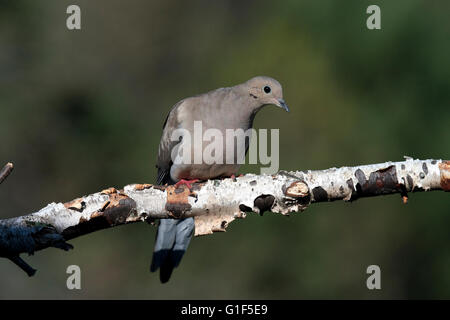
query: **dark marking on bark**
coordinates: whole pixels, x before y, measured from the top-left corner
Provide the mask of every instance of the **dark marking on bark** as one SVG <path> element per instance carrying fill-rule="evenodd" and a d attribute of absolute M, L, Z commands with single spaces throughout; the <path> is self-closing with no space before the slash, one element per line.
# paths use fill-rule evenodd
<path fill-rule="evenodd" d="M 431 163 L 432 164 L 434 165 L 438 162 L 436 160 L 432 160 Z"/>
<path fill-rule="evenodd" d="M 176 190 L 175 188 L 175 193 L 178 194 L 183 193 L 184 192 L 184 188 L 177 188 Z"/>
<path fill-rule="evenodd" d="M 398 183 L 396 168 L 394 165 L 389 166 L 389 167 L 377 170 L 371 173 L 368 180 L 362 170 L 356 170 L 355 175 L 358 181 L 356 188 L 357 197 L 367 197 L 393 193 L 401 191 L 401 184 Z M 352 196 L 353 200 L 356 197 Z"/>
<path fill-rule="evenodd" d="M 398 184 L 398 185 L 400 192 L 401 197 L 404 204 L 406 204 L 408 200 L 407 188 L 404 182 L 404 178 L 403 180 L 403 183 Z"/>
<path fill-rule="evenodd" d="M 428 173 L 428 168 L 426 163 L 424 162 L 423 161 L 422 167 L 425 174 L 426 176 Z"/>
<path fill-rule="evenodd" d="M 149 217 L 147 216 L 144 221 L 149 224 L 152 225 L 156 225 L 156 219 L 151 217 Z"/>
<path fill-rule="evenodd" d="M 353 181 L 352 179 L 348 179 L 346 182 L 348 187 L 349 187 L 353 192 L 355 188 L 354 187 Z"/>
<path fill-rule="evenodd" d="M 84 211 L 85 207 L 86 209 L 86 205 L 85 201 L 82 201 L 81 203 L 81 207 L 79 211 L 80 212 Z"/>
<path fill-rule="evenodd" d="M 109 206 L 110 202 L 111 201 L 106 201 L 103 205 L 101 209 L 98 211 L 102 212 L 106 210 L 105 209 Z"/>
<path fill-rule="evenodd" d="M 194 198 L 196 203 L 198 199 L 198 194 L 193 192 L 194 193 L 190 193 L 189 196 L 190 197 Z"/>
<path fill-rule="evenodd" d="M 191 195 L 191 191 L 187 188 L 176 188 L 173 186 L 169 186 L 166 188 L 167 196 L 167 200 L 165 208 L 173 218 L 182 218 L 185 214 L 191 210 L 191 206 L 188 200 L 189 196 Z"/>
<path fill-rule="evenodd" d="M 121 199 L 119 202 L 119 207 L 114 208 L 110 208 L 117 211 L 113 212 L 117 215 L 110 214 L 112 213 L 106 215 L 109 217 L 109 216 L 113 218 L 115 218 L 110 220 L 113 224 L 114 225 L 125 223 L 127 218 L 131 216 L 136 214 L 136 210 L 137 206 L 136 201 L 128 197 L 125 198 Z M 107 213 L 109 206 L 105 211 L 105 213 Z"/>
<path fill-rule="evenodd" d="M 273 195 L 266 195 L 265 194 L 258 196 L 254 201 L 254 206 L 258 208 L 259 210 L 259 214 L 262 216 L 265 211 L 270 211 L 274 202 L 275 198 Z"/>
<path fill-rule="evenodd" d="M 350 197 L 347 197 L 343 199 L 351 202 L 357 198 L 357 193 L 352 179 L 348 179 L 346 182 L 348 187 L 351 191 L 351 193 Z"/>
<path fill-rule="evenodd" d="M 250 185 L 252 186 L 257 185 L 257 181 L 256 180 L 252 180 L 251 182 L 250 180 Z"/>
<path fill-rule="evenodd" d="M 423 179 L 425 178 L 425 174 L 422 172 L 420 172 L 419 176 L 422 180 Z"/>
<path fill-rule="evenodd" d="M 160 191 L 165 191 L 166 187 L 167 186 L 152 185 L 153 189 L 162 190 Z"/>
<path fill-rule="evenodd" d="M 358 182 L 357 186 L 356 187 L 358 190 L 358 183 L 360 186 L 365 184 L 366 180 L 366 177 L 364 173 L 361 169 L 357 169 L 355 173 L 355 177 L 357 178 Z"/>
<path fill-rule="evenodd" d="M 403 163 L 401 166 L 402 171 L 403 170 L 405 170 L 405 165 Z"/>
<path fill-rule="evenodd" d="M 239 208 L 242 212 L 252 212 L 252 208 L 249 207 L 243 204 L 241 204 L 240 203 Z"/>
<path fill-rule="evenodd" d="M 86 207 L 86 204 L 84 200 L 81 200 L 84 198 L 79 198 L 64 204 L 64 206 L 68 209 L 80 212 L 83 212 Z"/>
<path fill-rule="evenodd" d="M 67 240 L 87 234 L 93 232 L 111 227 L 104 216 L 97 216 L 99 217 L 92 218 L 88 221 L 80 223 L 76 225 L 66 228 L 62 233 L 63 237 Z"/>
<path fill-rule="evenodd" d="M 114 198 L 112 204 L 107 207 L 103 212 L 99 211 L 91 215 L 91 218 L 95 218 L 99 216 L 104 216 L 108 224 L 112 226 L 119 224 L 125 224 L 126 220 L 131 214 L 135 212 L 136 208 L 136 203 L 133 199 L 126 197 L 123 198 L 115 199 Z"/>
<path fill-rule="evenodd" d="M 320 186 L 313 188 L 312 192 L 314 199 L 315 202 L 321 202 L 328 201 L 328 194 L 325 189 L 324 189 Z"/>
<path fill-rule="evenodd" d="M 182 218 L 185 214 L 191 210 L 191 205 L 187 203 L 167 203 L 165 207 L 165 208 L 173 218 Z"/>
<path fill-rule="evenodd" d="M 410 191 L 413 191 L 414 189 L 414 182 L 411 176 L 408 173 L 407 178 L 408 186 Z"/>
<path fill-rule="evenodd" d="M 83 235 L 96 231 L 122 224 L 125 224 L 127 219 L 134 214 L 136 214 L 136 202 L 132 199 L 124 195 L 118 193 L 110 194 L 110 203 L 103 211 L 99 211 L 92 213 L 89 220 L 84 219 L 83 221 L 81 218 L 78 224 L 67 228 L 61 233 L 65 240 L 68 240 Z"/>

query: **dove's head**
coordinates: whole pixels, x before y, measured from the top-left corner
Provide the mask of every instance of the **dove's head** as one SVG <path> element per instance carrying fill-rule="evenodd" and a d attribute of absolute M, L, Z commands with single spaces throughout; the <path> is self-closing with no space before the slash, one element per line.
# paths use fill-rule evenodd
<path fill-rule="evenodd" d="M 264 76 L 258 76 L 249 80 L 245 83 L 250 99 L 254 100 L 259 107 L 265 105 L 272 104 L 277 106 L 289 112 L 289 109 L 283 98 L 282 87 L 280 83 L 276 80 L 272 78 Z"/>

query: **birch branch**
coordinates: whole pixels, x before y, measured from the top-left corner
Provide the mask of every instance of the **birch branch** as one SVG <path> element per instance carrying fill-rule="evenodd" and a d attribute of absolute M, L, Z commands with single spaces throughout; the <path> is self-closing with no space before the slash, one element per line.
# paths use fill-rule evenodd
<path fill-rule="evenodd" d="M 434 160 L 414 160 L 408 157 L 406 161 L 385 163 L 311 171 L 280 172 L 274 175 L 257 175 L 249 174 L 234 179 L 212 180 L 194 184 L 191 191 L 184 186 L 177 189 L 173 186 L 157 186 L 149 184 L 130 184 L 119 190 L 111 188 L 64 203 L 51 203 L 39 211 L 23 216 L 0 220 L 0 256 L 11 260 L 31 276 L 36 271 L 18 256 L 22 253 L 32 254 L 36 251 L 50 247 L 68 250 L 73 248 L 67 241 L 76 237 L 107 228 L 130 223 L 146 221 L 152 223 L 157 219 L 195 217 L 195 235 L 204 235 L 216 232 L 225 231 L 230 222 L 238 218 L 244 218 L 248 212 L 255 212 L 262 215 L 265 211 L 287 215 L 291 213 L 303 211 L 312 203 L 340 200 L 353 201 L 359 198 L 399 193 L 406 204 L 409 192 L 415 192 L 436 190 L 450 191 L 450 161 Z M 8 164 L 0 173 L 0 184 L 12 170 L 12 165 Z"/>

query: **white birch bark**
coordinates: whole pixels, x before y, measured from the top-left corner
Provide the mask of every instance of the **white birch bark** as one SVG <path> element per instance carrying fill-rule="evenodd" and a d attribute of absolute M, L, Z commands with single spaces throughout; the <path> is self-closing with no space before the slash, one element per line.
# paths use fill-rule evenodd
<path fill-rule="evenodd" d="M 238 218 L 245 218 L 246 214 L 252 211 L 261 214 L 265 211 L 286 215 L 304 210 L 312 203 L 338 200 L 353 201 L 359 198 L 399 193 L 405 203 L 410 192 L 438 190 L 450 191 L 450 161 L 434 160 L 414 160 L 409 158 L 405 161 L 311 171 L 280 172 L 274 175 L 257 175 L 249 174 L 234 179 L 212 180 L 194 184 L 192 190 L 182 187 L 176 189 L 172 186 L 161 187 L 148 184 L 130 184 L 119 190 L 110 188 L 97 193 L 79 198 L 67 203 L 51 203 L 39 211 L 23 216 L 0 220 L 0 257 L 7 257 L 31 275 L 36 271 L 29 266 L 18 256 L 22 253 L 31 253 L 49 247 L 55 247 L 67 250 L 73 247 L 65 241 L 85 234 L 106 228 L 128 223 L 143 221 L 152 222 L 156 219 L 195 216 L 195 235 L 204 235 L 219 231 L 225 231 L 230 222 Z M 5 167 L 0 174 L 0 184 L 12 169 Z"/>

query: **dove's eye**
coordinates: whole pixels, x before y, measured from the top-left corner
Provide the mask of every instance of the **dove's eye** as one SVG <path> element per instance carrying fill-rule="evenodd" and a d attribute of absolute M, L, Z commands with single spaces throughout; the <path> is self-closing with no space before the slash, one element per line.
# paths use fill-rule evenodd
<path fill-rule="evenodd" d="M 263 89 L 266 94 L 269 94 L 271 92 L 271 88 L 269 86 L 265 86 Z"/>

